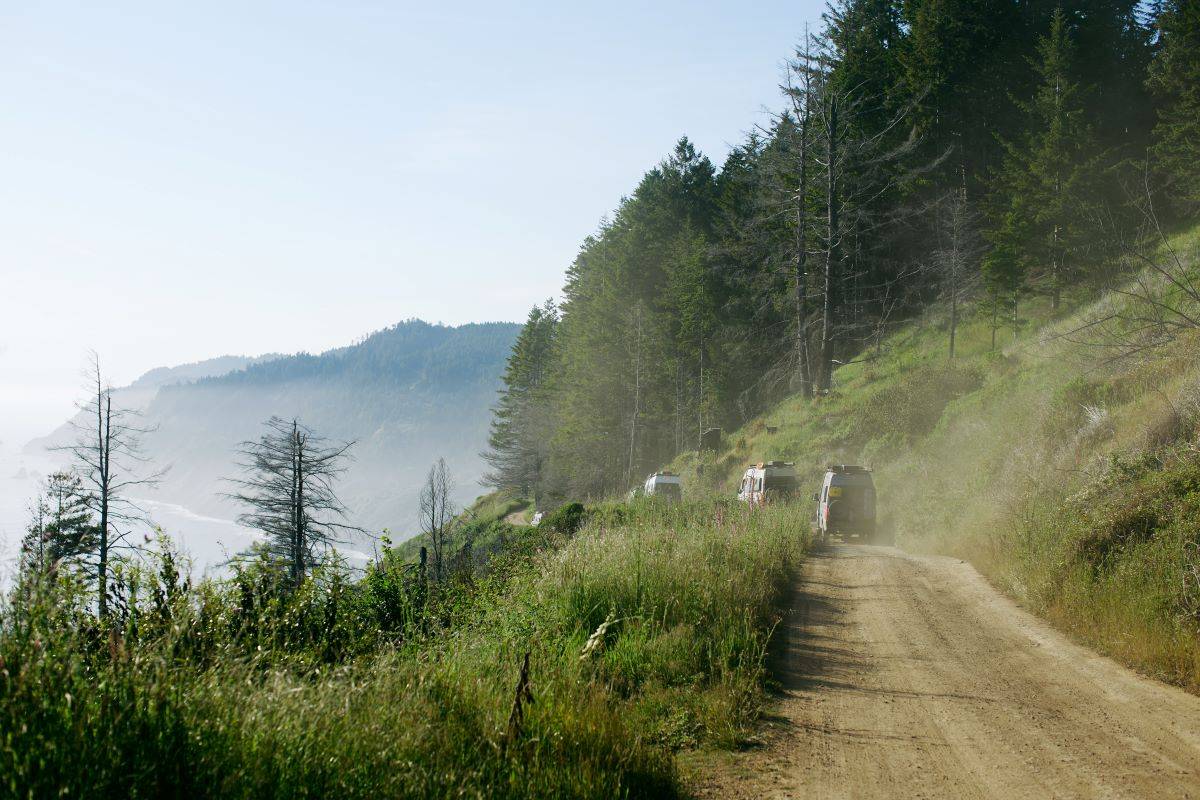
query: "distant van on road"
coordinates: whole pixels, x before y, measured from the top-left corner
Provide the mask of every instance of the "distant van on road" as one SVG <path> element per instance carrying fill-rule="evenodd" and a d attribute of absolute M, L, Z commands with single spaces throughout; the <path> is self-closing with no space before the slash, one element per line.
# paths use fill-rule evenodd
<path fill-rule="evenodd" d="M 795 494 L 799 485 L 794 462 L 770 461 L 753 464 L 745 471 L 738 493 L 738 499 L 753 505 L 758 505 L 773 499 L 785 499 Z"/>
<path fill-rule="evenodd" d="M 649 476 L 646 480 L 643 487 L 643 493 L 648 496 L 655 496 L 664 498 L 673 503 L 682 499 L 682 482 L 680 476 L 670 471 L 660 471 Z"/>
<path fill-rule="evenodd" d="M 876 507 L 876 495 L 871 472 L 864 467 L 855 465 L 832 465 L 827 468 L 820 491 L 812 497 L 817 504 L 817 526 L 822 540 L 827 541 L 831 535 L 840 535 L 845 539 L 855 536 L 873 542 L 877 540 Z"/>

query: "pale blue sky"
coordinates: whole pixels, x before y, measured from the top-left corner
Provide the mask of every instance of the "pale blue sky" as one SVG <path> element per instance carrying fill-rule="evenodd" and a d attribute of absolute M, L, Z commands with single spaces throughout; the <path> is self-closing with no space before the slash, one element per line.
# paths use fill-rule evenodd
<path fill-rule="evenodd" d="M 0 277 L 0 439 L 10 446 L 55 424 L 70 411 L 88 348 L 99 349 L 118 384 L 150 368 L 224 354 L 327 349 L 408 317 L 448 322 L 523 318 L 530 305 L 556 293 L 580 242 L 683 133 L 716 161 L 778 102 L 779 69 L 809 23 L 819 21 L 821 2 L 598 3 L 454 4 L 333 2 L 66 3 L 7 0 L 0 13 Z"/>

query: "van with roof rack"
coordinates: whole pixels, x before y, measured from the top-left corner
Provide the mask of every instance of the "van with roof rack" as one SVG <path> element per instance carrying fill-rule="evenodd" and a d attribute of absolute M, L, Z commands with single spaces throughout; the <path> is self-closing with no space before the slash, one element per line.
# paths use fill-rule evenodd
<path fill-rule="evenodd" d="M 788 499 L 796 494 L 799 484 L 794 462 L 768 461 L 751 465 L 744 473 L 738 492 L 738 499 L 751 505 L 758 505 L 776 499 Z"/>
<path fill-rule="evenodd" d="M 845 541 L 856 536 L 866 541 L 882 543 L 877 536 L 876 495 L 872 475 L 869 469 L 856 465 L 829 465 L 826 470 L 820 491 L 812 496 L 817 505 L 817 528 L 822 541 L 827 541 L 833 535 L 841 536 Z"/>

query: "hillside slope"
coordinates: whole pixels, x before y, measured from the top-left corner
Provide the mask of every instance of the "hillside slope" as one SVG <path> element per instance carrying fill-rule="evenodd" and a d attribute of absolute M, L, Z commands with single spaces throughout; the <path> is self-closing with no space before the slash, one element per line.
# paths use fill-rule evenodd
<path fill-rule="evenodd" d="M 794 396 L 727 437 L 725 450 L 706 456 L 700 471 L 693 453 L 676 463 L 692 486 L 730 493 L 746 464 L 762 459 L 792 459 L 814 491 L 824 463 L 863 462 L 875 469 L 882 523 L 894 527 L 898 546 L 913 552 L 942 553 L 964 557 L 1013 598 L 1095 647 L 1145 671 L 1196 690 L 1200 685 L 1200 456 L 1195 444 L 1200 424 L 1200 369 L 1195 358 L 1200 339 L 1193 331 L 1139 357 L 1106 364 L 1059 336 L 1086 321 L 1096 302 L 1083 290 L 1076 292 L 1073 312 L 1054 316 L 1045 301 L 1027 301 L 1020 330 L 999 330 L 996 349 L 992 351 L 990 319 L 981 314 L 967 319 L 959 331 L 958 358 L 948 359 L 946 320 L 935 312 L 892 335 L 879 355 L 840 368 L 831 395 L 811 401 Z M 1200 232 L 1194 231 L 1175 242 L 1195 263 Z"/>

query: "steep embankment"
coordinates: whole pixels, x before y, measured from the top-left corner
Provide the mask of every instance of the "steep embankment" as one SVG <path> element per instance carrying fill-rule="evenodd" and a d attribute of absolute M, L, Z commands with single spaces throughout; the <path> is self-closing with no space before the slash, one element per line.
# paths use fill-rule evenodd
<path fill-rule="evenodd" d="M 948 359 L 946 320 L 933 314 L 892 335 L 881 350 L 837 371 L 833 393 L 812 402 L 795 396 L 727 437 L 727 450 L 707 457 L 701 475 L 693 458 L 679 461 L 691 483 L 729 492 L 745 464 L 763 458 L 794 459 L 814 487 L 823 464 L 833 461 L 865 462 L 875 470 L 883 522 L 894 527 L 899 546 L 911 552 L 944 553 L 965 558 L 1012 598 L 1094 647 L 1144 671 L 1195 690 L 1200 684 L 1200 454 L 1195 446 L 1200 425 L 1200 369 L 1195 358 L 1200 342 L 1195 332 L 1181 332 L 1170 343 L 1117 363 L 1098 360 L 1092 348 L 1069 343 L 1060 336 L 1092 318 L 1097 302 L 1080 291 L 1073 312 L 1054 316 L 1044 302 L 1030 300 L 1022 310 L 1022 327 L 1000 329 L 993 351 L 990 316 L 968 316 L 958 333 L 958 357 Z M 1200 234 L 1195 232 L 1174 242 L 1194 266 Z M 1100 303 L 1126 302 L 1110 295 Z"/>

